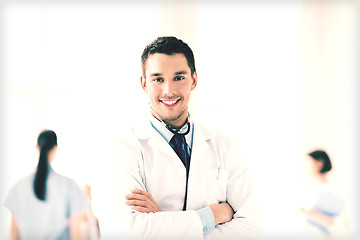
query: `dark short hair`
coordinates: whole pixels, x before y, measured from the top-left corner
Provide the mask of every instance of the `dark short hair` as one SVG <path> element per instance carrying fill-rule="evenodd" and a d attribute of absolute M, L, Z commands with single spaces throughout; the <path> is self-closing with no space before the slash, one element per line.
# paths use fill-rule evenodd
<path fill-rule="evenodd" d="M 323 165 L 320 171 L 320 173 L 325 173 L 329 172 L 332 168 L 332 165 L 330 159 L 328 155 L 325 151 L 321 150 L 317 150 L 307 154 L 314 159 L 314 160 L 319 161 L 323 163 Z"/>
<path fill-rule="evenodd" d="M 156 53 L 160 53 L 170 55 L 179 54 L 183 54 L 187 60 L 188 65 L 190 68 L 192 76 L 193 74 L 196 70 L 195 66 L 195 62 L 193 53 L 191 49 L 186 43 L 179 39 L 175 37 L 171 36 L 166 36 L 164 37 L 159 37 L 146 46 L 141 56 L 142 66 L 143 75 L 145 76 L 145 66 L 146 62 L 150 55 Z"/>

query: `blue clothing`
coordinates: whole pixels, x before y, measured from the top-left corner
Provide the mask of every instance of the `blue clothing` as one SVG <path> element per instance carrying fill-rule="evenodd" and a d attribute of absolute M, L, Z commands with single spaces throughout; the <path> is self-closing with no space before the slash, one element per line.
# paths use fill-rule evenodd
<path fill-rule="evenodd" d="M 73 180 L 64 176 L 60 175 L 53 171 L 50 167 L 46 185 L 46 194 L 45 201 L 38 200 L 33 189 L 33 184 L 35 173 L 22 179 L 16 184 L 10 190 L 4 204 L 11 212 L 16 221 L 21 239 L 35 239 L 39 240 L 44 239 L 70 239 L 69 226 L 69 217 L 74 214 L 79 213 L 89 207 L 89 202 L 84 194 Z"/>
<path fill-rule="evenodd" d="M 214 216 L 209 206 L 196 210 L 197 214 L 198 213 L 202 223 L 203 229 L 203 233 L 206 234 L 210 232 L 214 229 L 215 229 L 215 223 Z M 152 115 L 150 114 L 149 120 L 156 131 L 169 143 L 174 134 L 167 129 L 164 124 L 157 119 Z M 187 148 L 189 156 L 191 156 L 191 152 L 193 139 L 193 131 L 194 125 L 189 118 L 190 126 L 190 130 L 188 134 L 185 137 L 187 145 L 188 145 Z M 186 131 L 186 125 L 185 125 L 178 131 L 181 133 Z"/>

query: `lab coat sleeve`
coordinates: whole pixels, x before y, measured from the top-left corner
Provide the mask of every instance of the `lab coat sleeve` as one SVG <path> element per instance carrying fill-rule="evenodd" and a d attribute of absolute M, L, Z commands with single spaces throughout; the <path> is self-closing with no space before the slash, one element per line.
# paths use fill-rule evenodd
<path fill-rule="evenodd" d="M 218 225 L 216 227 L 210 234 L 205 235 L 205 239 L 244 239 L 248 240 L 253 239 L 262 239 L 263 232 L 262 227 L 261 220 L 250 175 L 247 169 L 244 165 L 241 159 L 240 153 L 235 143 L 230 141 L 226 141 L 227 149 L 225 157 L 227 158 L 229 174 L 228 176 L 227 191 L 226 195 L 227 201 L 231 206 L 235 212 L 234 217 L 231 221 L 224 224 Z"/>
<path fill-rule="evenodd" d="M 109 176 L 112 182 L 116 182 L 115 187 L 115 191 L 112 195 L 113 201 L 118 206 L 114 209 L 120 217 L 118 221 L 124 229 L 124 225 L 130 229 L 123 234 L 112 234 L 117 236 L 129 238 L 148 239 L 203 239 L 202 224 L 199 215 L 194 210 L 184 211 L 165 211 L 154 213 L 143 213 L 135 211 L 125 204 L 125 195 L 130 193 L 135 188 L 141 189 L 146 191 L 145 184 L 145 179 L 143 175 L 141 150 L 137 139 L 133 139 L 130 137 L 123 140 L 119 143 L 116 151 L 118 157 L 114 158 Z M 117 227 L 115 223 L 112 232 L 116 232 Z"/>

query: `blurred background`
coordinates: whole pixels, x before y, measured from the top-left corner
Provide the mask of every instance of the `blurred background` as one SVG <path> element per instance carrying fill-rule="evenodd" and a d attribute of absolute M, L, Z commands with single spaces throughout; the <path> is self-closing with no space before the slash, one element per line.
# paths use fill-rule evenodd
<path fill-rule="evenodd" d="M 334 168 L 333 175 L 342 187 L 350 212 L 350 233 L 357 234 L 358 214 L 359 124 L 359 26 L 360 8 L 359 1 L 352 0 L 334 1 L 329 0 L 307 1 L 303 0 L 285 1 L 229 1 L 171 1 L 167 0 L 135 1 L 59 1 L 14 0 L 0 2 L 0 112 L 1 116 L 0 135 L 0 200 L 1 206 L 11 185 L 34 170 L 37 163 L 36 139 L 42 129 L 52 129 L 58 134 L 59 149 L 53 167 L 57 172 L 92 187 L 93 207 L 101 222 L 101 210 L 106 203 L 99 201 L 103 186 L 97 185 L 98 169 L 108 156 L 107 150 L 119 129 L 147 111 L 147 98 L 140 86 L 140 56 L 144 47 L 158 36 L 173 35 L 185 41 L 194 51 L 199 83 L 192 96 L 190 112 L 193 118 L 236 139 L 252 175 L 263 217 L 266 238 L 291 235 L 297 228 L 296 194 L 303 178 L 304 160 L 307 153 L 318 148 L 326 149 L 332 159 Z M 1 239 L 9 236 L 9 211 L 0 206 Z"/>

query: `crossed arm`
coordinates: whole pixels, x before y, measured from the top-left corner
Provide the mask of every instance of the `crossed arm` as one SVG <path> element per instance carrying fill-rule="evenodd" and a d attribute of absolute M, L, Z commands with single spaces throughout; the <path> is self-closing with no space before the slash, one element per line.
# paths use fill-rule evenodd
<path fill-rule="evenodd" d="M 153 212 L 153 213 L 161 211 L 158 205 L 150 193 L 139 189 L 135 189 L 129 194 L 125 196 L 127 205 L 132 207 L 132 209 L 143 213 L 148 213 Z M 209 206 L 214 216 L 215 224 L 216 225 L 228 222 L 233 218 L 234 212 L 230 205 L 227 203 L 220 203 L 218 204 L 213 204 Z"/>
<path fill-rule="evenodd" d="M 117 149 L 122 154 L 119 158 L 128 160 L 124 161 L 116 161 L 115 158 L 111 168 L 106 176 L 113 182 L 128 183 L 122 184 L 118 191 L 110 192 L 111 198 L 114 202 L 114 206 L 118 206 L 119 215 L 128 223 L 128 230 L 141 238 L 154 239 L 159 239 L 159 236 L 183 239 L 189 238 L 224 239 L 257 239 L 261 238 L 262 232 L 260 218 L 250 177 L 245 166 L 240 159 L 239 152 L 230 146 L 223 159 L 229 159 L 226 170 L 228 171 L 226 190 L 226 202 L 213 204 L 209 206 L 213 214 L 216 227 L 209 234 L 203 235 L 202 222 L 197 211 L 192 210 L 186 211 L 174 211 L 161 209 L 158 204 L 149 192 L 147 192 L 144 181 L 145 176 L 143 170 L 142 156 L 138 156 L 141 149 L 138 145 L 137 139 L 132 144 L 127 143 L 132 139 L 129 138 L 120 144 L 121 150 Z M 117 225 L 108 230 L 118 234 Z M 232 144 L 224 144 L 229 146 Z"/>

